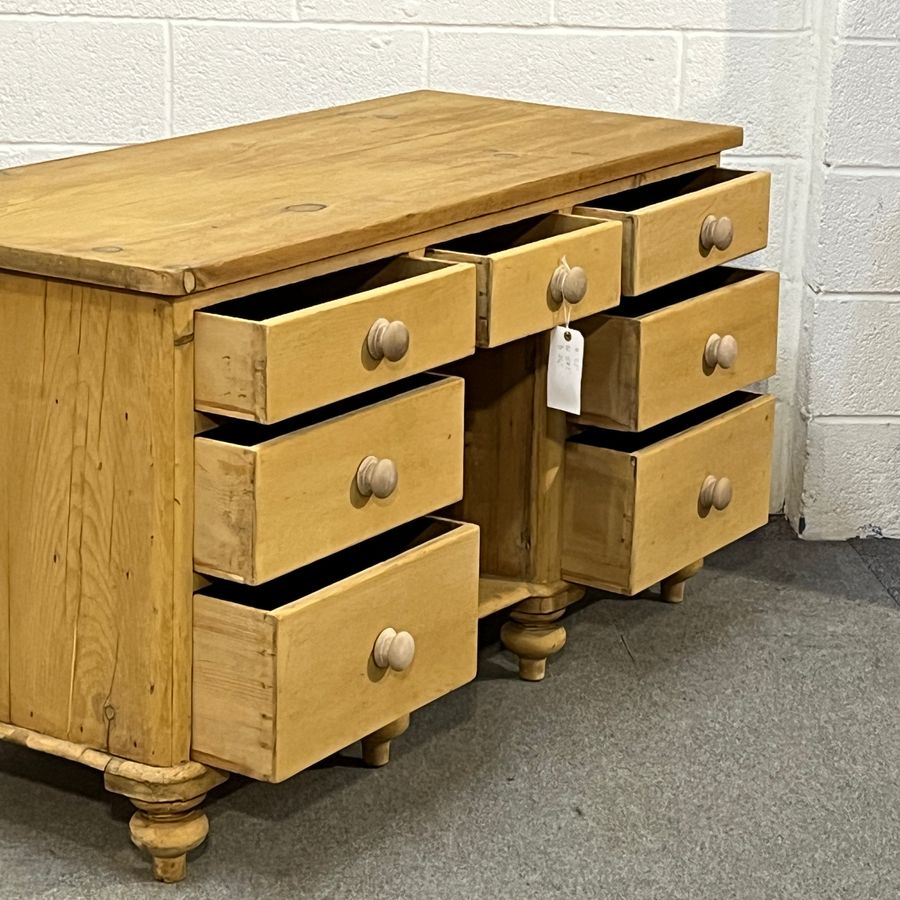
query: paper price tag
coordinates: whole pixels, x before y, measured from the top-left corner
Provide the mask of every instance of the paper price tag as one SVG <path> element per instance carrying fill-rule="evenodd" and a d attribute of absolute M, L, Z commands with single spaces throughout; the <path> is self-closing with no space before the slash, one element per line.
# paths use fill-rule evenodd
<path fill-rule="evenodd" d="M 584 342 L 583 334 L 570 327 L 558 326 L 552 330 L 551 334 L 547 381 L 547 403 L 549 407 L 573 414 L 580 414 L 581 406 L 581 388 Z"/>

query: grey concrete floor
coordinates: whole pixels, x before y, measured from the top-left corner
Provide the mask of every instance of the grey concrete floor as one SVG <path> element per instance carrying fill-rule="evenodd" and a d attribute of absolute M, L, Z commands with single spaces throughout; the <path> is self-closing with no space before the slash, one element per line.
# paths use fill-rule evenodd
<path fill-rule="evenodd" d="M 417 714 L 386 769 L 371 771 L 359 766 L 355 749 L 279 786 L 234 779 L 208 802 L 211 840 L 191 857 L 187 882 L 173 887 L 151 883 L 148 865 L 127 840 L 128 804 L 104 794 L 99 774 L 10 745 L 0 745 L 0 893 L 3 897 L 116 898 L 506 898 L 557 897 L 662 898 L 900 898 L 900 541 L 817 544 L 796 540 L 782 522 L 776 523 L 714 556 L 690 585 L 684 606 L 602 596 L 568 614 L 569 645 L 551 664 L 547 680 L 537 685 L 517 681 L 512 660 L 495 642 L 497 622 L 485 622 L 478 680 Z"/>

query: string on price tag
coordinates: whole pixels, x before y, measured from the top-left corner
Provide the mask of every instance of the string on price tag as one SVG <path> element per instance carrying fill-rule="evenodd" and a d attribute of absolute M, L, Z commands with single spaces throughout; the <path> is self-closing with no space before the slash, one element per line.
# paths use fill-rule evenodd
<path fill-rule="evenodd" d="M 551 333 L 547 383 L 547 402 L 549 407 L 574 414 L 580 414 L 581 398 L 581 380 L 583 360 L 584 338 L 582 334 L 570 327 L 571 311 L 571 304 L 563 299 L 562 304 L 565 316 L 565 325 L 555 327 Z M 564 255 L 560 261 L 560 269 L 566 273 L 572 270 Z"/>

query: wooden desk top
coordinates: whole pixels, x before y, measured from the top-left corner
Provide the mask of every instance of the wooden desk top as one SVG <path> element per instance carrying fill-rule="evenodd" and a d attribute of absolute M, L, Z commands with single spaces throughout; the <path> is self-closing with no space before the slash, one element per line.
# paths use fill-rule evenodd
<path fill-rule="evenodd" d="M 740 128 L 423 91 L 79 157 L 0 171 L 0 268 L 165 295 L 182 295 L 423 233 L 449 225 L 727 149 L 742 143 Z"/>

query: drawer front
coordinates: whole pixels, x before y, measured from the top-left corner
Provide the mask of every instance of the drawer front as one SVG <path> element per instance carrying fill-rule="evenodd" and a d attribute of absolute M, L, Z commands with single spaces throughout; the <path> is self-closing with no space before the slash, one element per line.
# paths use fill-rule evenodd
<path fill-rule="evenodd" d="M 661 302 L 674 295 L 675 302 L 654 309 L 653 294 L 645 295 L 651 306 L 647 312 L 629 316 L 627 305 L 619 315 L 598 315 L 581 324 L 585 339 L 581 416 L 575 418 L 582 424 L 625 430 L 644 430 L 770 376 L 775 373 L 778 317 L 779 279 L 777 273 L 724 269 L 682 283 L 684 290 L 660 289 Z M 684 301 L 678 299 L 698 281 L 714 288 Z M 645 297 L 632 304 L 640 309 Z"/>
<path fill-rule="evenodd" d="M 193 638 L 193 735 L 192 758 L 266 781 L 281 781 L 474 678 L 477 666 L 478 527 L 435 519 L 436 537 L 295 601 L 268 610 L 218 597 L 216 584 L 194 597 Z M 398 670 L 373 653 L 380 634 L 390 627 L 407 640 L 404 652 L 391 660 Z M 266 589 L 243 588 L 252 595 Z M 408 635 L 414 644 L 410 660 Z"/>
<path fill-rule="evenodd" d="M 609 206 L 604 206 L 604 198 L 577 208 L 576 213 L 621 221 L 624 226 L 622 293 L 627 296 L 639 295 L 697 272 L 705 270 L 763 248 L 768 238 L 770 175 L 764 172 L 738 173 L 730 170 L 708 169 L 690 176 L 681 176 L 618 195 Z"/>
<path fill-rule="evenodd" d="M 574 321 L 617 305 L 620 295 L 622 238 L 620 223 L 598 221 L 587 217 L 556 214 L 461 239 L 446 247 L 432 248 L 427 253 L 437 259 L 475 263 L 478 274 L 478 320 L 476 340 L 478 347 L 493 347 L 564 324 L 567 317 Z"/>
<path fill-rule="evenodd" d="M 462 489 L 463 443 L 463 381 L 456 377 L 418 376 L 422 384 L 367 406 L 249 445 L 227 439 L 233 428 L 218 439 L 215 431 L 195 438 L 195 509 L 194 566 L 201 573 L 256 585 L 461 499 Z M 369 484 L 357 477 L 366 461 L 381 461 L 378 472 L 369 468 Z M 271 430 L 247 424 L 250 432 Z"/>
<path fill-rule="evenodd" d="M 595 446 L 576 437 L 567 444 L 564 495 L 562 568 L 565 579 L 630 594 L 636 593 L 766 523 L 768 512 L 774 408 L 774 397 L 745 395 L 737 407 L 735 398 L 726 398 L 731 408 L 685 430 L 635 450 L 619 449 L 614 439 L 609 447 Z M 730 501 L 726 503 L 728 492 L 725 479 L 730 480 Z M 588 431 L 586 440 L 596 440 Z"/>
<path fill-rule="evenodd" d="M 354 270 L 314 280 L 304 296 L 315 295 L 317 282 L 325 282 L 322 290 L 335 292 L 334 284 L 350 290 L 376 275 L 390 283 L 288 312 L 281 312 L 292 291 L 300 298 L 304 284 L 282 289 L 276 297 L 246 298 L 196 313 L 195 319 L 195 405 L 198 409 L 270 424 L 472 354 L 475 337 L 475 269 L 467 265 L 448 265 L 432 260 L 399 258 L 386 263 L 364 266 L 354 282 Z M 246 317 L 258 298 L 257 310 L 271 309 L 274 314 L 257 319 Z"/>

